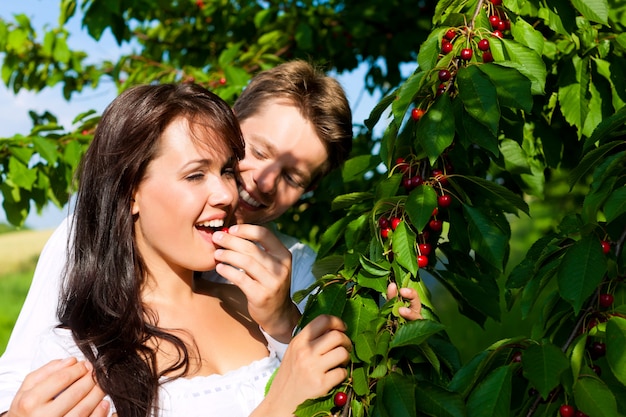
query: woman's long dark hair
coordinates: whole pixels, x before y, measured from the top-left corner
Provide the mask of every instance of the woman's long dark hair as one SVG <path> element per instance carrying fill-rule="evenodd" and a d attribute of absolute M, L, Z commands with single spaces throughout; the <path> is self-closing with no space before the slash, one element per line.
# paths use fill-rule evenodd
<path fill-rule="evenodd" d="M 157 319 L 142 302 L 141 290 L 148 271 L 135 245 L 131 202 L 133 194 L 143 177 L 149 164 L 159 152 L 160 137 L 165 129 L 174 119 L 182 117 L 188 120 L 193 139 L 218 151 L 231 153 L 240 160 L 243 156 L 244 144 L 239 126 L 229 106 L 216 95 L 199 86 L 191 84 L 139 85 L 124 92 L 107 107 L 96 130 L 94 138 L 78 169 L 79 184 L 74 217 L 70 256 L 58 313 L 61 325 L 70 329 L 78 346 L 94 366 L 97 381 L 104 391 L 111 396 L 120 417 L 146 417 L 157 412 L 159 379 L 164 376 L 185 376 L 189 369 L 189 349 L 182 340 L 158 327 Z M 165 369 L 157 369 L 156 352 L 161 342 L 171 343 L 179 352 L 178 362 Z"/>

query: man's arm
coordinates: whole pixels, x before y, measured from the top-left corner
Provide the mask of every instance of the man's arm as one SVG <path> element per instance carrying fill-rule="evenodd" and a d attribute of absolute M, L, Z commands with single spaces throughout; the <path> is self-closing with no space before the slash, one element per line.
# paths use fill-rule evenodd
<path fill-rule="evenodd" d="M 9 340 L 6 350 L 0 358 L 0 413 L 8 410 L 13 399 L 23 381 L 31 370 L 32 363 L 39 341 L 39 336 L 57 324 L 56 316 L 62 275 L 67 257 L 68 228 L 69 220 L 65 219 L 52 235 L 44 247 L 38 261 L 30 288 Z"/>

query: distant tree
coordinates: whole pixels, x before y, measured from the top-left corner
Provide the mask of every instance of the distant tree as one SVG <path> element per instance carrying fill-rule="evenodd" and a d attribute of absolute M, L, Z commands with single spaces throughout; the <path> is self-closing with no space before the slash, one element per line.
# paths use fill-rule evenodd
<path fill-rule="evenodd" d="M 289 58 L 307 58 L 339 72 L 367 64 L 366 88 L 384 95 L 356 136 L 353 157 L 301 204 L 279 221 L 282 229 L 319 245 L 318 290 L 305 310 L 303 324 L 319 312 L 343 316 L 354 345 L 349 379 L 328 396 L 308 401 L 297 410 L 298 416 L 479 416 L 584 415 L 598 417 L 626 415 L 626 304 L 625 295 L 626 183 L 625 100 L 626 2 L 615 0 L 496 0 L 271 2 L 199 1 L 83 1 L 83 24 L 96 40 L 108 29 L 120 43 L 132 41 L 138 49 L 116 62 L 87 63 L 87 53 L 68 49 L 66 23 L 73 15 L 78 2 L 63 0 L 59 25 L 37 38 L 26 16 L 17 16 L 13 22 L 0 21 L 3 81 L 16 92 L 61 84 L 66 98 L 109 77 L 122 90 L 135 83 L 177 81 L 202 83 L 232 102 L 253 74 Z M 32 114 L 34 127 L 30 135 L 5 138 L 0 143 L 0 182 L 6 215 L 17 226 L 24 221 L 32 200 L 39 209 L 51 201 L 61 206 L 67 202 L 73 171 L 100 116 L 87 110 L 69 127 L 58 126 L 53 113 Z M 519 311 L 519 321 L 535 318 L 530 335 L 516 329 L 464 362 L 440 320 L 424 281 L 427 276 L 441 284 L 456 302 L 460 313 L 483 327 L 488 319 L 499 321 L 504 311 Z M 511 225 L 517 216 L 527 217 L 540 208 L 548 219 L 519 261 L 511 263 Z M 381 300 L 389 281 L 417 288 L 425 304 L 425 320 L 406 323 L 396 313 L 403 300 Z M 402 80 L 399 66 L 408 62 L 418 63 L 414 73 Z M 374 125 L 385 125 L 381 138 L 372 133 Z"/>

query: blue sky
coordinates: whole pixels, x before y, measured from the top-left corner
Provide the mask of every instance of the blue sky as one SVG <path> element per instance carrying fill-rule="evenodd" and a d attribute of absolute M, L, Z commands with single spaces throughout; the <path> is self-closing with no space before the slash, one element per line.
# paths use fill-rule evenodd
<path fill-rule="evenodd" d="M 23 92 L 15 95 L 0 82 L 0 137 L 12 136 L 17 133 L 26 134 L 33 127 L 27 112 L 31 109 L 41 113 L 48 110 L 57 116 L 61 125 L 69 127 L 74 116 L 83 111 L 94 109 L 101 112 L 115 96 L 116 92 L 114 85 L 101 84 L 97 90 L 89 90 L 73 97 L 70 102 L 64 101 L 60 88 L 48 89 L 39 93 Z M 54 27 L 58 19 L 60 0 L 26 0 L 14 1 L 0 0 L 0 17 L 9 21 L 13 20 L 13 15 L 23 13 L 29 17 L 34 28 L 39 31 L 37 39 L 41 40 L 41 29 L 47 26 Z M 105 59 L 114 60 L 123 52 L 117 45 L 108 30 L 99 42 L 95 42 L 80 27 L 80 20 L 76 15 L 67 25 L 70 35 L 68 42 L 72 48 L 89 51 L 90 57 L 99 60 Z M 337 77 L 345 89 L 353 110 L 354 121 L 362 123 L 380 97 L 373 97 L 363 90 L 364 66 L 351 73 Z M 36 229 L 55 228 L 67 214 L 68 208 L 59 209 L 51 205 L 39 216 L 33 208 L 26 222 L 27 227 Z M 0 208 L 0 222 L 6 222 L 4 211 Z"/>

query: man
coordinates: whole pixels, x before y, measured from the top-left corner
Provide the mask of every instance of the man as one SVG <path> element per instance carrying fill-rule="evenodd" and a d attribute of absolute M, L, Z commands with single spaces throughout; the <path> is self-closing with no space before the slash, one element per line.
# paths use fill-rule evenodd
<path fill-rule="evenodd" d="M 214 240 L 224 249 L 216 252 L 217 273 L 240 288 L 247 298 L 249 312 L 276 350 L 281 350 L 290 339 L 302 311 L 290 300 L 294 292 L 308 287 L 316 280 L 310 271 L 317 255 L 311 248 L 293 238 L 256 225 L 268 225 L 294 204 L 326 174 L 343 163 L 349 156 L 352 139 L 352 115 L 345 93 L 337 81 L 303 61 L 291 61 L 256 75 L 234 104 L 234 111 L 240 123 L 246 145 L 245 158 L 239 162 L 240 181 L 237 220 L 239 224 L 230 228 L 229 233 L 219 232 L 214 234 Z M 57 296 L 67 254 L 68 224 L 66 220 L 53 234 L 41 254 L 29 292 L 4 355 L 0 359 L 0 413 L 6 411 L 24 381 L 16 399 L 29 404 L 30 410 L 43 410 L 47 416 L 64 415 L 70 411 L 95 416 L 105 415 L 99 405 L 103 394 L 90 378 L 89 369 L 82 364 L 69 361 L 51 363 L 25 377 L 30 370 L 38 335 L 56 323 Z M 420 302 L 414 290 L 401 288 L 400 295 L 411 301 L 411 308 L 404 307 L 400 312 L 408 320 L 420 318 Z M 72 395 L 56 396 L 61 390 L 71 391 Z M 396 288 L 390 288 L 388 296 L 396 296 Z"/>

